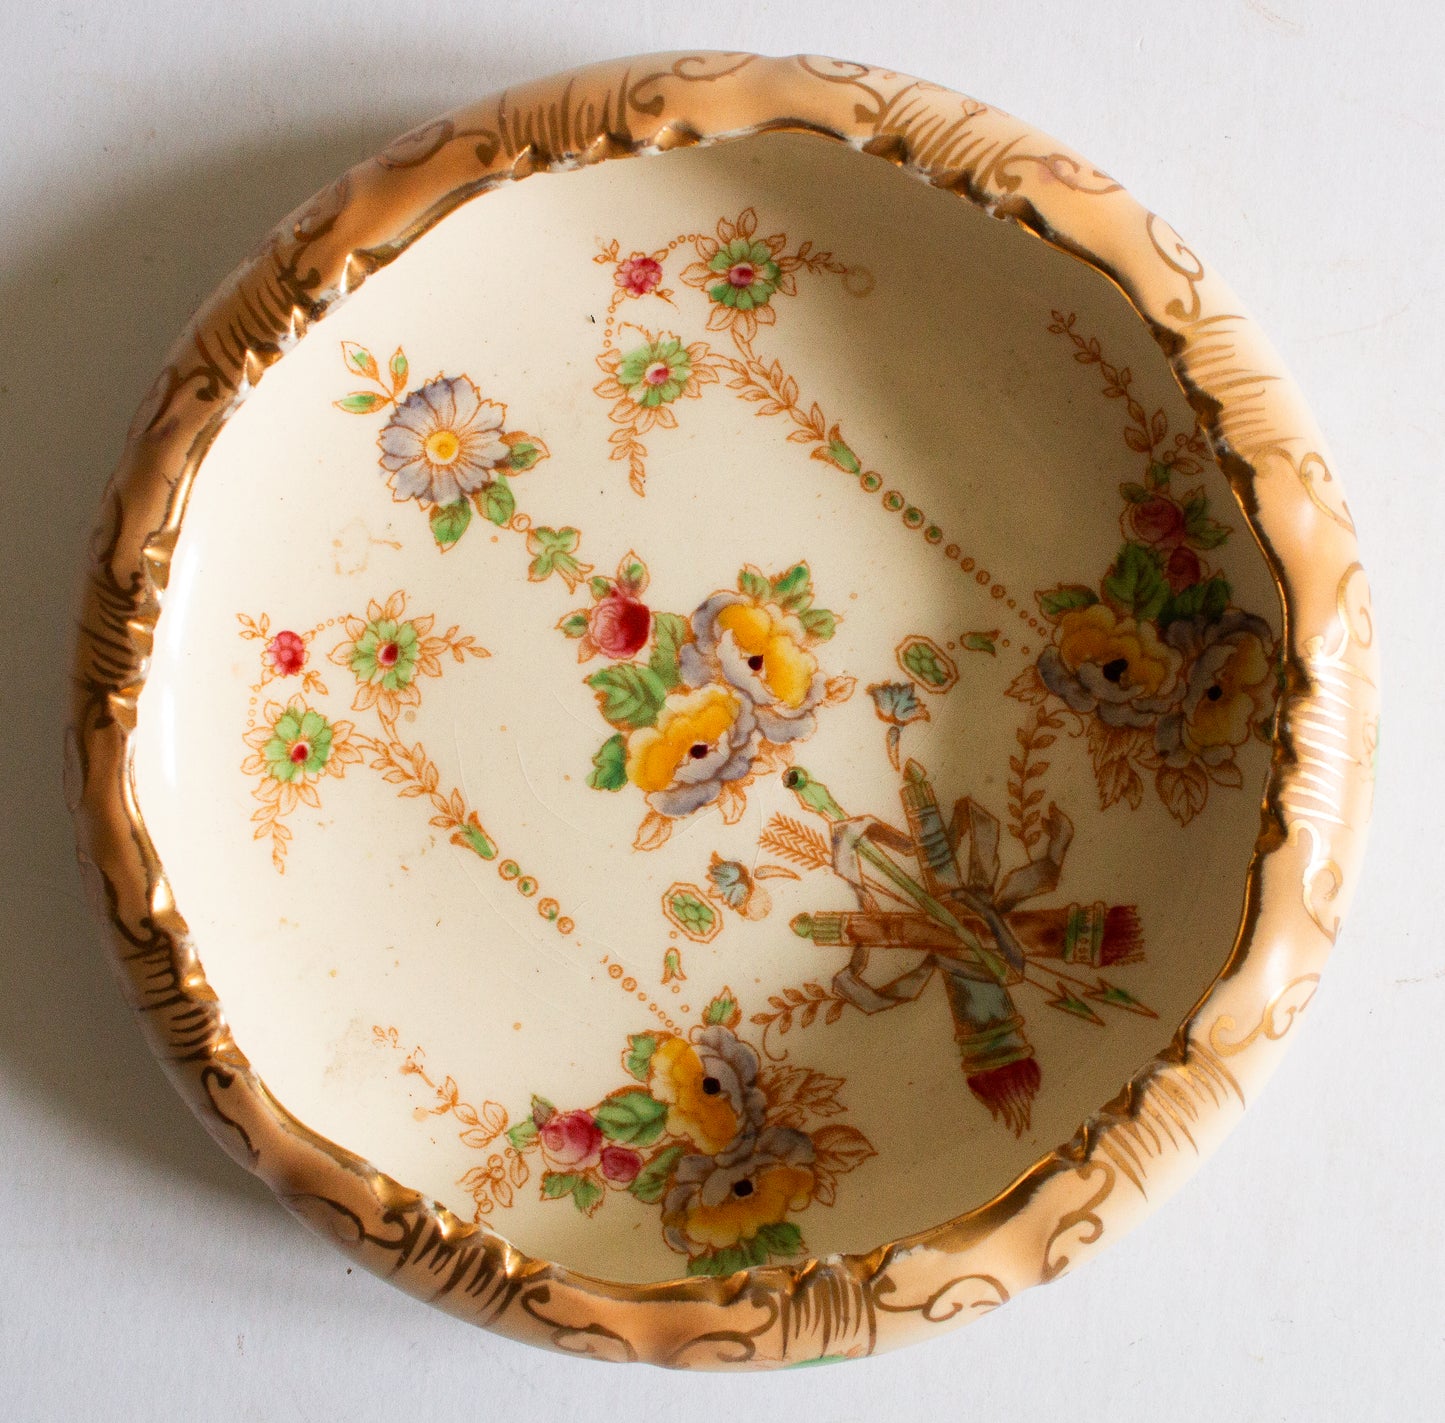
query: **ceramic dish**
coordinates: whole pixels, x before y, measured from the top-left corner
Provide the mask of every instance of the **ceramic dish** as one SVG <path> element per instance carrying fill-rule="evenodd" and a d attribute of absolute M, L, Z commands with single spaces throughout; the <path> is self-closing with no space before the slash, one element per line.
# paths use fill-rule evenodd
<path fill-rule="evenodd" d="M 94 552 L 71 746 L 83 859 L 155 1047 L 216 1137 L 301 1216 L 399 1285 L 483 1326 L 576 1353 L 699 1367 L 766 1366 L 865 1354 L 966 1321 L 1082 1260 L 1167 1196 L 1250 1102 L 1314 987 L 1353 882 L 1370 795 L 1376 708 L 1371 622 L 1350 519 L 1312 421 L 1239 303 L 1178 237 L 1094 167 L 995 109 L 900 75 L 832 61 L 701 54 L 609 63 L 513 91 L 409 134 L 295 213 L 196 317 L 136 420 Z"/>

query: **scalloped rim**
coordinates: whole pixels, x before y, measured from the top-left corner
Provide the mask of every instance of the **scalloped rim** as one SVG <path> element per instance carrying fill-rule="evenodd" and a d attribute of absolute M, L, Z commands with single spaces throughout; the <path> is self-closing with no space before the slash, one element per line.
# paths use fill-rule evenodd
<path fill-rule="evenodd" d="M 412 131 L 297 210 L 195 316 L 134 421 L 94 545 L 79 635 L 66 779 L 86 879 L 113 934 L 126 988 L 174 1082 L 218 1140 L 299 1215 L 350 1249 L 360 1263 L 455 1314 L 520 1339 L 578 1354 L 689 1367 L 770 1367 L 874 1352 L 971 1319 L 1079 1262 L 1170 1194 L 1226 1132 L 1273 1067 L 1281 1041 L 1311 997 L 1357 874 L 1372 792 L 1378 678 L 1368 595 L 1350 521 L 1316 427 L 1272 350 L 1226 288 L 1166 225 L 1088 163 L 998 110 L 903 75 L 834 60 L 706 53 L 658 55 L 582 68 L 506 92 Z M 1073 1136 L 988 1203 L 945 1224 L 861 1254 L 652 1285 L 612 1284 L 524 1255 L 487 1227 L 471 1225 L 307 1129 L 275 1101 L 232 1039 L 149 839 L 131 779 L 131 733 L 189 487 L 226 415 L 311 323 L 457 206 L 492 187 L 543 171 L 780 131 L 811 132 L 879 157 L 1016 225 L 1101 272 L 1126 296 L 1161 344 L 1275 577 L 1285 609 L 1286 680 L 1241 929 L 1226 965 L 1166 1048 Z"/>

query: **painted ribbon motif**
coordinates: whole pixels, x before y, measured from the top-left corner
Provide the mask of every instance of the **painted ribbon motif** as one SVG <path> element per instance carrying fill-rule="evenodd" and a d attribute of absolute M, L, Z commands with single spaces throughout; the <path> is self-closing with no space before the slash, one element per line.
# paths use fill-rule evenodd
<path fill-rule="evenodd" d="M 937 973 L 947 992 L 961 1064 L 973 1094 L 1018 1135 L 1025 1131 L 1042 1077 L 1011 990 L 1029 980 L 1030 960 L 1050 959 L 1097 968 L 1138 956 L 1139 926 L 1133 906 L 1080 905 L 1030 910 L 1021 906 L 1056 889 L 1073 833 L 1072 821 L 1053 805 L 1045 818 L 1047 837 L 1040 853 L 1007 873 L 1000 872 L 1000 820 L 969 797 L 960 798 L 946 822 L 927 773 L 917 761 L 906 762 L 901 797 L 908 828 L 904 832 L 870 815 L 848 816 L 824 785 L 796 767 L 784 779 L 805 807 L 829 820 L 833 871 L 853 889 L 859 909 L 797 915 L 793 931 L 818 945 L 850 949 L 849 963 L 832 979 L 835 994 L 870 1015 L 918 999 Z M 919 963 L 879 985 L 866 978 L 875 948 L 922 954 Z M 888 851 L 914 856 L 920 873 L 915 878 Z M 881 907 L 879 894 L 908 904 L 906 911 Z"/>

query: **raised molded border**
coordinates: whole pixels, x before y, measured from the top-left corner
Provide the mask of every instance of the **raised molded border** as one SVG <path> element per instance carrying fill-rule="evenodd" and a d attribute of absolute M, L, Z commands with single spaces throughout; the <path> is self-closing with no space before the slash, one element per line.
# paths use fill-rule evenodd
<path fill-rule="evenodd" d="M 829 59 L 698 52 L 608 62 L 513 89 L 408 133 L 299 208 L 195 316 L 136 417 L 94 543 L 79 636 L 66 776 L 85 876 L 113 932 L 127 990 L 175 1083 L 225 1149 L 268 1182 L 287 1207 L 349 1249 L 360 1263 L 455 1314 L 520 1339 L 590 1356 L 690 1367 L 766 1367 L 875 1352 L 968 1320 L 1075 1265 L 1168 1196 L 1230 1127 L 1273 1067 L 1283 1038 L 1311 997 L 1356 877 L 1372 795 L 1379 680 L 1368 596 L 1351 521 L 1317 429 L 1271 348 L 1226 288 L 1169 227 L 1088 163 L 1013 118 L 950 91 L 888 71 Z M 310 324 L 459 204 L 488 189 L 536 173 L 769 132 L 812 132 L 888 161 L 1087 262 L 1116 284 L 1151 328 L 1196 412 L 1280 588 L 1285 610 L 1286 679 L 1242 926 L 1230 959 L 1169 1046 L 1114 1098 L 994 1200 L 944 1225 L 861 1254 L 644 1286 L 607 1283 L 522 1254 L 485 1226 L 473 1226 L 309 1130 L 278 1105 L 232 1038 L 149 838 L 133 788 L 131 734 L 188 490 L 222 421 Z"/>

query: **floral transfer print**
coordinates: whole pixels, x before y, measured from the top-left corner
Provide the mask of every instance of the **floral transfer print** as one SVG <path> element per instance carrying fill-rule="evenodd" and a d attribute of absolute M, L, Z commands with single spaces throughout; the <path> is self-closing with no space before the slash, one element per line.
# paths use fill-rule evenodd
<path fill-rule="evenodd" d="M 590 1217 L 612 1196 L 629 1195 L 638 1203 L 658 1208 L 663 1239 L 686 1261 L 686 1273 L 717 1275 L 800 1255 L 806 1250 L 801 1228 L 792 1218 L 815 1204 L 832 1205 L 840 1177 L 877 1153 L 858 1129 L 830 1121 L 845 1111 L 838 1095 L 845 1081 L 788 1064 L 765 1067 L 757 1051 L 737 1034 L 742 1012 L 726 988 L 704 1011 L 702 1023 L 687 1033 L 648 1032 L 631 1035 L 621 1063 L 632 1081 L 589 1108 L 561 1110 L 542 1097 L 533 1097 L 531 1113 L 506 1133 L 513 1153 L 540 1166 L 539 1194 L 546 1200 L 567 1200 Z"/>
<path fill-rule="evenodd" d="M 1198 431 L 1171 440 L 1162 409 L 1150 416 L 1131 391 L 1130 374 L 1107 363 L 1096 341 L 1077 333 L 1074 317 L 1055 313 L 1050 330 L 1069 339 L 1081 364 L 1100 366 L 1107 397 L 1121 400 L 1126 413 L 1125 444 L 1146 461 L 1142 481 L 1122 483 L 1121 549 L 1097 585 L 1065 584 L 1038 593 L 1039 610 L 1054 631 L 1034 667 L 1015 680 L 1009 694 L 1038 708 L 1048 702 L 1072 715 L 1073 733 L 1086 736 L 1103 808 L 1123 800 L 1136 809 L 1143 799 L 1142 773 L 1151 775 L 1161 802 L 1184 825 L 1206 805 L 1210 784 L 1238 788 L 1243 780 L 1235 753 L 1254 737 L 1268 743 L 1281 670 L 1274 634 L 1261 618 L 1235 607 L 1228 578 L 1210 566 L 1208 554 L 1228 541 L 1230 529 L 1213 517 L 1203 488 L 1177 490 L 1176 481 L 1200 472 L 1206 450 Z"/>
<path fill-rule="evenodd" d="M 596 752 L 588 782 L 594 789 L 617 792 L 630 785 L 643 792 L 649 809 L 634 843 L 637 849 L 653 849 L 667 841 L 675 822 L 716 804 L 728 825 L 738 821 L 746 805 L 746 788 L 756 776 L 788 764 L 793 743 L 812 735 L 819 707 L 846 699 L 854 689 L 851 677 L 826 678 L 818 659 L 818 648 L 833 636 L 837 615 L 813 605 L 811 573 L 803 563 L 770 578 L 751 566 L 741 571 L 736 589 L 715 592 L 687 616 L 653 610 L 643 599 L 650 575 L 641 559 L 629 552 L 614 578 L 595 576 L 589 582 L 592 606 L 564 615 L 558 630 L 577 641 L 579 662 L 605 656 L 611 664 L 586 678 L 604 718 L 617 730 Z"/>
<path fill-rule="evenodd" d="M 911 758 L 903 764 L 900 794 L 904 824 L 898 828 L 872 815 L 845 811 L 822 782 L 797 765 L 783 775 L 811 822 L 776 815 L 761 837 L 759 846 L 809 870 L 829 872 L 850 886 L 858 908 L 799 915 L 792 922 L 793 931 L 823 951 L 849 955 L 827 988 L 814 981 L 782 992 L 750 1020 L 767 1034 L 836 1021 L 850 1007 L 871 1015 L 919 999 L 937 979 L 947 1003 L 962 1071 L 972 1096 L 1019 1137 L 1027 1130 L 1042 1077 L 1019 998 L 1029 990 L 1044 992 L 1046 1005 L 1095 1026 L 1106 1026 L 1099 1005 L 1154 1016 L 1137 997 L 1097 972 L 1139 960 L 1144 948 L 1136 908 L 1099 903 L 1025 908 L 1026 903 L 1053 896 L 1061 880 L 1074 825 L 1052 804 L 1043 815 L 1044 830 L 1022 864 L 1005 871 L 1000 861 L 1000 821 L 972 798 L 960 798 L 946 820 L 926 770 Z M 902 728 L 927 716 L 908 683 L 870 686 L 878 716 L 888 727 L 889 756 L 896 764 Z M 886 963 L 875 971 L 874 954 L 903 953 L 903 972 Z"/>
<path fill-rule="evenodd" d="M 389 417 L 378 437 L 379 465 L 397 503 L 415 502 L 426 511 L 433 538 L 442 552 L 454 546 L 470 525 L 473 509 L 498 527 L 513 527 L 516 503 L 509 477 L 530 469 L 549 454 L 544 443 L 532 435 L 505 429 L 506 405 L 488 398 L 467 375 L 440 375 L 406 393 L 411 367 L 402 347 L 398 347 L 383 374 L 372 352 L 352 341 L 342 342 L 343 358 L 349 371 L 370 381 L 376 389 L 356 391 L 333 403 L 346 414 L 369 415 L 389 409 Z"/>
<path fill-rule="evenodd" d="M 751 869 L 739 861 L 725 860 L 713 851 L 708 867 L 707 876 L 715 892 L 725 905 L 746 920 L 765 918 L 772 908 L 771 895 L 758 881 L 779 878 L 798 879 L 796 872 L 784 866 L 772 864 L 757 864 Z"/>
<path fill-rule="evenodd" d="M 791 297 L 797 294 L 796 272 L 801 269 L 845 275 L 849 269 L 826 253 L 815 253 L 810 242 L 792 254 L 787 252 L 787 239 L 782 233 L 758 238 L 756 211 L 748 207 L 733 221 L 719 219 L 715 236 L 699 236 L 694 244 L 699 260 L 683 270 L 682 281 L 707 293 L 710 303 L 707 325 L 709 330 L 731 330 L 743 343 L 752 341 L 760 325 L 772 325 L 778 317 L 772 300 L 775 295 Z"/>
<path fill-rule="evenodd" d="M 661 900 L 664 916 L 676 929 L 694 942 L 705 943 L 715 939 L 723 926 L 722 912 L 702 888 L 695 884 L 677 881 L 664 891 Z"/>
<path fill-rule="evenodd" d="M 612 459 L 627 462 L 631 487 L 640 495 L 645 492 L 647 448 L 641 437 L 656 428 L 673 429 L 678 424 L 676 401 L 701 395 L 703 387 L 728 376 L 728 386 L 746 400 L 763 402 L 758 413 L 781 413 L 790 390 L 796 407 L 796 386 L 775 362 L 771 368 L 758 361 L 751 344 L 760 327 L 776 323 L 778 298 L 797 296 L 799 271 L 838 276 L 861 294 L 872 282 L 864 271 L 848 267 L 807 240 L 790 252 L 786 235 L 758 236 L 756 210 L 747 207 L 736 219 L 719 218 L 713 235 L 678 233 L 662 248 L 648 255 L 637 250 L 624 260 L 614 239 L 593 260 L 613 266 L 614 292 L 605 327 L 605 346 L 597 361 L 605 375 L 594 391 L 611 404 L 610 418 L 618 428 L 611 434 Z M 676 333 L 617 322 L 617 310 L 624 301 L 650 297 L 676 306 L 673 290 L 662 284 L 670 254 L 689 245 L 699 258 L 681 271 L 681 281 L 706 299 L 705 330 L 727 334 L 733 351 L 718 351 Z M 816 406 L 803 419 L 814 437 L 815 456 L 857 475 L 861 468 L 834 426 L 830 431 Z"/>
<path fill-rule="evenodd" d="M 268 702 L 243 735 L 250 753 L 242 762 L 243 773 L 256 779 L 252 793 L 261 804 L 253 816 L 256 839 L 270 838 L 274 868 L 284 874 L 292 832 L 285 819 L 300 807 L 321 809 L 320 788 L 326 777 L 342 777 L 347 767 L 361 761 L 406 800 L 424 800 L 431 806 L 430 825 L 448 834 L 451 844 L 497 866 L 499 875 L 526 898 L 536 897 L 540 885 L 512 859 L 498 860 L 498 848 L 459 789 L 444 789 L 439 768 L 420 741 L 409 743 L 396 727 L 400 713 L 420 707 L 422 679 L 441 677 L 446 659 L 458 664 L 490 655 L 475 639 L 452 626 L 436 634 L 434 616 L 409 613 L 406 592 L 397 590 L 384 600 L 369 601 L 364 615 L 347 615 L 321 623 L 306 633 L 270 633 L 270 618 L 240 615 L 241 637 L 263 643 L 260 680 L 252 687 L 257 692 L 274 677 L 301 674 L 313 639 L 324 628 L 340 623 L 346 636 L 329 650 L 329 660 L 350 672 L 351 710 L 375 717 L 375 735 L 320 710 L 298 697 L 287 703 Z M 555 899 L 544 897 L 537 901 L 537 914 L 567 936 L 576 928 Z M 318 676 L 302 685 L 324 696 L 329 694 Z M 294 670 L 277 669 L 278 645 Z"/>
<path fill-rule="evenodd" d="M 286 629 L 273 631 L 270 617 L 264 613 L 257 619 L 245 614 L 237 614 L 242 638 L 262 642 L 260 679 L 251 687 L 256 692 L 276 678 L 300 677 L 302 692 L 326 695 L 327 687 L 319 672 L 310 666 L 310 645 L 319 629 L 315 628 L 305 631 Z"/>
<path fill-rule="evenodd" d="M 609 345 L 597 358 L 604 377 L 594 388 L 595 393 L 612 403 L 609 416 L 617 428 L 610 437 L 613 460 L 628 460 L 630 484 L 636 493 L 644 493 L 647 447 L 641 438 L 654 429 L 674 429 L 679 421 L 674 405 L 681 399 L 697 399 L 705 386 L 719 381 L 719 367 L 706 343 L 697 341 L 686 345 L 672 332 L 630 328 L 637 334 L 620 345 Z"/>
<path fill-rule="evenodd" d="M 436 619 L 431 615 L 406 618 L 406 596 L 399 590 L 383 603 L 370 602 L 365 617 L 347 616 L 341 620 L 348 638 L 330 651 L 330 660 L 352 671 L 356 686 L 352 707 L 359 712 L 374 707 L 382 721 L 394 723 L 402 708 L 421 704 L 420 677 L 436 678 L 442 674 L 442 657 L 449 655 L 456 662 L 490 655 L 469 635 L 461 635 L 454 625 L 438 636 L 431 633 Z"/>
<path fill-rule="evenodd" d="M 242 760 L 242 773 L 258 778 L 253 794 L 261 804 L 253 814 L 255 839 L 271 839 L 273 865 L 283 872 L 287 846 L 293 834 L 283 820 L 303 805 L 316 810 L 321 806 L 319 783 L 324 777 L 343 777 L 347 766 L 361 760 L 362 752 L 353 737 L 354 728 L 348 721 L 333 722 L 298 698 L 288 703 L 268 702 L 262 710 L 260 721 L 245 733 L 244 740 L 251 753 Z"/>

